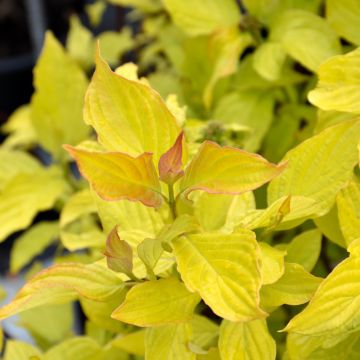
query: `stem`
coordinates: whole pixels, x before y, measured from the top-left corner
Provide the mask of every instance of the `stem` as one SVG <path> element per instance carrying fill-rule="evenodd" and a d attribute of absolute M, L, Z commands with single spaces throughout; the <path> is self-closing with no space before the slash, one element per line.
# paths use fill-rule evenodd
<path fill-rule="evenodd" d="M 177 217 L 176 210 L 176 201 L 175 201 L 173 185 L 172 184 L 168 184 L 169 201 L 169 205 L 172 215 L 174 219 Z"/>

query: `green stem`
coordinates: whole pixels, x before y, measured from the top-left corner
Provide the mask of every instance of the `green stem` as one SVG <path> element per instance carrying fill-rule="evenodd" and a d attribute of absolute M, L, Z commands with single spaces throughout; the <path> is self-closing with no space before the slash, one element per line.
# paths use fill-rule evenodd
<path fill-rule="evenodd" d="M 175 201 L 173 185 L 172 184 L 168 184 L 169 201 L 169 205 L 172 215 L 174 219 L 177 217 L 176 210 L 176 201 Z"/>

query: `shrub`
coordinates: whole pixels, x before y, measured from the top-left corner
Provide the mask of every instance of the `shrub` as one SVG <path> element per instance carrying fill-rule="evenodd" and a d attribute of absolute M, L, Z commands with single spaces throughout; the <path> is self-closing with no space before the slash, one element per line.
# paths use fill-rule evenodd
<path fill-rule="evenodd" d="M 240 359 L 357 359 L 359 350 L 358 299 L 360 185 L 359 174 L 360 108 L 358 104 L 360 51 L 358 37 L 360 9 L 356 1 L 326 1 L 326 18 L 317 15 L 322 1 L 274 2 L 272 6 L 256 1 L 243 1 L 240 12 L 235 1 L 191 1 L 165 0 L 161 3 L 149 0 L 135 3 L 143 14 L 143 32 L 128 44 L 137 51 L 140 71 L 149 75 L 139 78 L 136 65 L 129 63 L 112 70 L 102 56 L 101 40 L 95 55 L 96 68 L 89 86 L 81 66 L 88 70 L 93 66 L 87 51 L 75 54 L 70 44 L 68 55 L 49 32 L 35 72 L 35 92 L 29 108 L 21 109 L 7 126 L 13 132 L 3 146 L 4 172 L 0 217 L 4 217 L 3 236 L 30 225 L 36 212 L 52 207 L 58 199 L 59 221 L 37 224 L 18 239 L 13 253 L 16 272 L 58 235 L 66 249 L 75 253 L 56 257 L 56 263 L 32 276 L 11 302 L 0 309 L 0 320 L 26 310 L 29 327 L 37 337 L 39 348 L 13 340 L 7 342 L 5 359 L 24 359 L 30 356 L 47 359 Z M 70 336 L 64 331 L 50 339 L 38 332 L 31 322 L 42 314 L 69 313 L 58 305 L 78 299 L 87 320 L 83 336 Z M 26 153 L 13 148 L 36 141 L 53 155 L 53 166 L 44 169 Z M 87 32 L 75 18 L 72 25 L 72 41 Z M 75 177 L 69 162 L 73 157 L 86 182 Z M 18 203 L 22 203 L 24 220 L 19 223 Z M 14 203 L 15 218 L 4 211 Z M 87 86 L 81 123 L 82 96 Z M 89 39 L 89 49 L 96 47 L 93 39 Z M 31 136 L 23 131 L 25 126 L 32 129 Z M 96 138 L 91 135 L 87 124 L 96 132 Z"/>

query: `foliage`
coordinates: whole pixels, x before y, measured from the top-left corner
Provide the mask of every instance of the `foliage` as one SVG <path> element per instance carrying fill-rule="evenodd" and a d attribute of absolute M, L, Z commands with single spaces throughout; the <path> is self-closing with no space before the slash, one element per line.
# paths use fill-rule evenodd
<path fill-rule="evenodd" d="M 73 16 L 66 49 L 48 32 L 43 50 L 35 69 L 35 93 L 30 104 L 16 111 L 2 130 L 9 134 L 0 150 L 0 241 L 17 231 L 28 229 L 16 239 L 11 255 L 10 271 L 16 273 L 52 243 L 57 248 L 54 264 L 31 277 L 10 303 L 0 308 L 0 320 L 19 313 L 21 322 L 36 339 L 36 347 L 13 339 L 6 341 L 4 360 L 41 359 L 285 359 L 358 359 L 360 350 L 359 272 L 360 250 L 359 100 L 360 12 L 359 1 L 305 0 L 273 1 L 252 0 L 238 1 L 112 0 L 113 4 L 135 7 L 131 16 L 141 20 L 141 32 L 131 35 L 129 28 L 96 37 Z M 84 333 L 75 335 L 69 323 L 71 301 L 78 301 L 86 317 Z M 105 6 L 100 0 L 88 8 L 90 20 L 95 27 Z M 117 66 L 120 55 L 130 50 L 136 54 L 137 66 L 129 62 L 112 70 L 108 64 Z M 36 144 L 53 158 L 49 166 L 40 163 L 31 150 Z M 58 215 L 55 220 L 34 221 L 37 213 L 53 208 Z M 59 323 L 59 331 L 48 331 L 50 319 Z M 74 171 L 73 158 L 84 180 Z M 319 16 L 323 5 L 326 15 Z M 94 64 L 95 72 L 88 82 Z"/>

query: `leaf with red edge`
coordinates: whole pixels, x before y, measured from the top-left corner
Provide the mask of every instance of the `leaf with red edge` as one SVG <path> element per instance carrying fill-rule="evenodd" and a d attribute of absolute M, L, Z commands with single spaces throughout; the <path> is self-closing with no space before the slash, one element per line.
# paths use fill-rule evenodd
<path fill-rule="evenodd" d="M 121 272 L 127 274 L 131 274 L 133 267 L 133 252 L 131 246 L 125 241 L 120 239 L 117 230 L 117 226 L 115 226 L 107 237 L 106 245 L 106 249 L 104 253 L 106 257 L 108 267 L 112 270 L 117 272 Z"/>
<path fill-rule="evenodd" d="M 182 161 L 184 133 L 181 132 L 172 147 L 160 157 L 158 165 L 160 177 L 160 180 L 168 184 L 172 184 L 178 180 L 184 174 Z"/>
<path fill-rule="evenodd" d="M 180 189 L 186 195 L 195 190 L 202 190 L 209 193 L 220 194 L 237 194 L 256 189 L 280 174 L 284 169 L 287 164 L 283 163 L 277 165 L 269 162 L 261 156 L 232 147 L 226 146 L 222 147 L 215 143 L 210 141 L 205 141 L 186 169 L 180 184 Z"/>
<path fill-rule="evenodd" d="M 65 145 L 65 149 L 69 152 L 76 161 L 82 174 L 90 183 L 97 194 L 105 200 L 114 201 L 124 199 L 142 202 L 145 206 L 158 207 L 162 204 L 162 198 L 159 180 L 152 159 L 152 153 L 144 153 L 136 158 L 120 152 L 92 152 Z"/>

